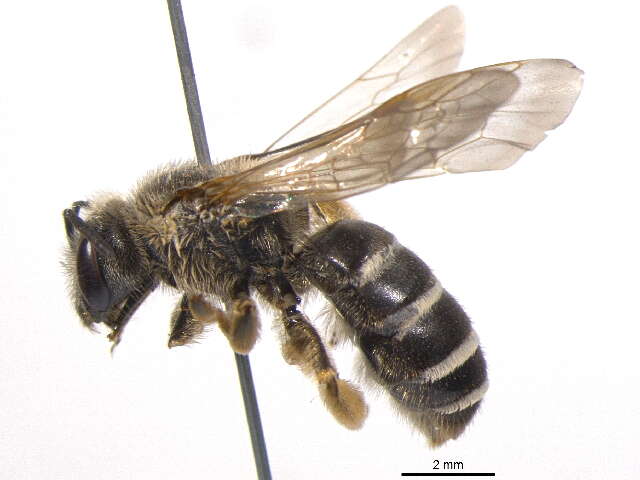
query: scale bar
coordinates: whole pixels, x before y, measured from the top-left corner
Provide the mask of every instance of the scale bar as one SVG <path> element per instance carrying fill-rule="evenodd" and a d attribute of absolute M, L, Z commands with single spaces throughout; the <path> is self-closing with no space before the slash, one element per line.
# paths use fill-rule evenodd
<path fill-rule="evenodd" d="M 408 477 L 433 477 L 437 476 L 444 477 L 482 477 L 495 477 L 495 473 L 491 472 L 471 472 L 467 473 L 461 472 L 452 472 L 442 473 L 434 472 L 424 473 L 411 472 L 407 473 L 401 473 L 401 476 Z"/>

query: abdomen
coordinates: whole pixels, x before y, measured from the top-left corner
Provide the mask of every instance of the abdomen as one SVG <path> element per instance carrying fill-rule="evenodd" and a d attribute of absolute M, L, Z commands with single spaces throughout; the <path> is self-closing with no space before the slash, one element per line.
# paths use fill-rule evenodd
<path fill-rule="evenodd" d="M 359 220 L 344 220 L 333 224 L 313 235 L 298 256 L 299 267 L 310 282 L 323 292 L 355 333 L 355 338 L 366 359 L 367 369 L 375 381 L 384 386 L 406 417 L 427 436 L 432 445 L 438 445 L 460 434 L 476 412 L 488 385 L 485 361 L 477 337 L 465 312 L 434 276 L 426 264 L 412 252 L 398 243 L 393 235 L 378 226 Z"/>

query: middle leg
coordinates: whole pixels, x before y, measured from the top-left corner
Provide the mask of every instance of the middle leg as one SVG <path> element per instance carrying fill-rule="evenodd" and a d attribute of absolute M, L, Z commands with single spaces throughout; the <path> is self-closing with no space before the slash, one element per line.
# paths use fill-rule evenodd
<path fill-rule="evenodd" d="M 234 351 L 241 354 L 248 354 L 257 340 L 259 333 L 259 323 L 256 305 L 249 295 L 248 282 L 242 281 L 236 283 L 231 291 L 230 298 L 226 303 L 226 312 L 217 308 L 201 295 L 183 295 L 172 316 L 169 343 L 169 348 L 193 343 L 203 332 L 206 325 L 217 323 L 220 329 L 225 335 Z"/>

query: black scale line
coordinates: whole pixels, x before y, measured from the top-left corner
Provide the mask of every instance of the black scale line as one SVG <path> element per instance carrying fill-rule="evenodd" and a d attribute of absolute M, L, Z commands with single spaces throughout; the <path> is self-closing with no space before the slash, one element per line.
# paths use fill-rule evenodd
<path fill-rule="evenodd" d="M 445 473 L 431 472 L 427 473 L 411 472 L 406 473 L 402 473 L 401 476 L 406 477 L 495 477 L 495 473 L 491 472 L 471 472 L 467 473 L 463 472 L 449 472 Z"/>

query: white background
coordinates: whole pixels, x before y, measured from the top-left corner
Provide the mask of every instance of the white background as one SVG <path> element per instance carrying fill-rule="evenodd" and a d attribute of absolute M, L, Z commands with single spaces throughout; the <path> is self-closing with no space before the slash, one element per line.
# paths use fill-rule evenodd
<path fill-rule="evenodd" d="M 353 201 L 364 217 L 387 228 L 425 260 L 473 318 L 489 362 L 491 386 L 479 415 L 460 439 L 434 451 L 395 418 L 384 399 L 370 398 L 370 416 L 362 431 L 354 433 L 340 428 L 323 408 L 310 381 L 283 361 L 266 317 L 262 338 L 251 359 L 275 479 L 338 478 L 394 479 L 403 471 L 430 471 L 434 459 L 463 461 L 465 471 L 494 471 L 498 479 L 640 479 L 637 432 L 640 428 L 638 274 L 638 109 L 637 17 L 626 2 L 458 1 L 467 19 L 467 46 L 461 68 L 534 57 L 569 58 L 586 72 L 583 93 L 568 121 L 508 171 L 435 178 L 388 187 Z M 13 479 L 254 478 L 254 467 L 232 352 L 216 328 L 197 346 L 167 350 L 168 317 L 178 296 L 158 291 L 145 303 L 131 323 L 112 359 L 106 339 L 82 329 L 68 299 L 59 262 L 65 240 L 61 213 L 70 203 L 102 190 L 127 191 L 142 173 L 165 162 L 194 156 L 165 2 L 59 2 L 11 2 L 0 17 L 0 234 L 2 266 L 2 334 L 0 338 L 0 477 Z M 260 150 L 308 111 L 357 76 L 423 20 L 447 3 L 436 1 L 271 3 L 186 1 L 184 7 L 212 153 L 219 158 Z M 350 362 L 347 355 L 338 355 L 340 373 L 349 378 Z"/>

